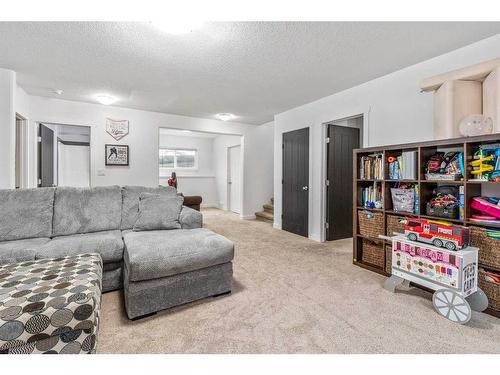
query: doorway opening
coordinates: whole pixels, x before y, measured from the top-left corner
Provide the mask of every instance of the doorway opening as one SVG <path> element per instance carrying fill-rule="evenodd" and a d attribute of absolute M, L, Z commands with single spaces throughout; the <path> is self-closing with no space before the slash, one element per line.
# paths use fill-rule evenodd
<path fill-rule="evenodd" d="M 228 164 L 227 183 L 227 188 L 228 206 L 229 210 L 237 214 L 241 214 L 241 209 L 240 205 L 241 201 L 241 169 L 240 171 L 241 163 L 241 144 L 240 145 L 228 147 L 227 152 Z"/>
<path fill-rule="evenodd" d="M 27 145 L 28 125 L 27 119 L 16 112 L 15 143 L 15 189 L 28 187 L 28 180 L 27 176 L 28 168 L 28 149 Z"/>
<path fill-rule="evenodd" d="M 328 241 L 353 237 L 352 228 L 353 214 L 355 209 L 353 201 L 353 189 L 356 183 L 353 173 L 353 150 L 360 147 L 363 143 L 363 134 L 364 114 L 354 116 L 333 121 L 326 124 L 326 170 L 325 189 L 326 201 L 325 214 L 325 234 L 324 238 Z"/>
<path fill-rule="evenodd" d="M 182 193 L 186 197 L 201 197 L 201 208 L 217 208 L 228 211 L 233 211 L 241 216 L 242 208 L 242 194 L 241 190 L 243 174 L 243 159 L 241 152 L 244 138 L 240 135 L 170 128 L 159 128 L 158 158 L 158 184 L 164 186 L 175 183 L 178 193 Z M 175 180 L 172 178 L 175 172 Z"/>
<path fill-rule="evenodd" d="M 90 170 L 90 134 L 91 130 L 89 126 L 82 126 L 59 124 L 39 123 L 38 130 L 38 187 L 64 186 L 83 187 L 88 187 L 91 185 Z"/>

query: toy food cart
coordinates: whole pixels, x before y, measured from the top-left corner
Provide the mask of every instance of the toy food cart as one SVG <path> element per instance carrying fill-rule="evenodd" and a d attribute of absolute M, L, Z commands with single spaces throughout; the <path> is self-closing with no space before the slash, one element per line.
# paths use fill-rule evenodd
<path fill-rule="evenodd" d="M 392 241 L 392 275 L 384 284 L 385 289 L 394 292 L 397 286 L 402 285 L 409 287 L 410 282 L 420 285 L 435 291 L 433 295 L 433 304 L 436 311 L 449 320 L 463 325 L 471 319 L 471 311 L 484 311 L 488 305 L 488 299 L 482 290 L 477 286 L 478 266 L 478 249 L 470 246 L 457 251 L 450 250 L 425 243 L 410 240 L 404 234 L 396 234 L 392 237 L 382 237 Z"/>

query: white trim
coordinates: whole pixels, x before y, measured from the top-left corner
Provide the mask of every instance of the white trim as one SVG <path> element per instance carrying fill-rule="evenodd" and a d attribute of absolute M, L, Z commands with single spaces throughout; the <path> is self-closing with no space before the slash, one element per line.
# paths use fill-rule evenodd
<path fill-rule="evenodd" d="M 256 216 L 254 215 L 240 215 L 240 219 L 245 220 L 251 220 L 256 219 Z"/>
<path fill-rule="evenodd" d="M 213 175 L 177 175 L 177 178 L 180 179 L 208 179 L 215 178 L 215 176 Z M 159 178 L 169 178 L 172 176 L 170 175 L 161 175 L 160 173 Z"/>
<path fill-rule="evenodd" d="M 200 206 L 202 208 L 215 208 L 219 209 L 219 205 L 216 203 L 201 203 Z"/>

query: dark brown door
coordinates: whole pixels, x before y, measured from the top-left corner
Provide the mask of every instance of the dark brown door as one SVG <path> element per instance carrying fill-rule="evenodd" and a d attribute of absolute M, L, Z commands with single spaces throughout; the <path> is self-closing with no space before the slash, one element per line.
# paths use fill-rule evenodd
<path fill-rule="evenodd" d="M 38 187 L 50 187 L 54 186 L 54 133 L 51 129 L 44 125 L 40 124 L 39 129 L 40 138 L 39 147 L 38 154 L 39 152 L 39 174 Z"/>
<path fill-rule="evenodd" d="M 352 173 L 353 167 L 353 149 L 359 148 L 359 129 L 333 125 L 328 125 L 328 132 L 329 143 L 327 145 L 327 225 L 326 236 L 327 240 L 333 240 L 352 237 L 353 189 Z"/>
<path fill-rule="evenodd" d="M 309 127 L 295 131 L 289 132 L 283 134 L 283 157 L 282 204 L 282 229 L 303 236 L 308 236 L 308 218 L 309 182 Z"/>

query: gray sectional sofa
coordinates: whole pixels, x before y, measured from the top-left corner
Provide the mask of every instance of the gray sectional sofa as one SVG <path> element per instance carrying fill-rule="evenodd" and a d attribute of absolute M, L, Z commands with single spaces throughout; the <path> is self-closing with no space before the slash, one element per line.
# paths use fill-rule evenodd
<path fill-rule="evenodd" d="M 86 253 L 99 253 L 103 261 L 103 292 L 124 288 L 125 305 L 128 316 L 132 319 L 157 312 L 157 311 L 203 298 L 230 292 L 232 280 L 232 261 L 234 254 L 234 247 L 231 241 L 202 227 L 202 213 L 183 206 L 179 218 L 181 229 L 141 231 L 132 230 L 139 216 L 139 197 L 144 193 L 176 197 L 175 189 L 168 187 L 153 188 L 137 186 L 107 186 L 91 188 L 75 188 L 69 187 L 5 190 L 0 190 L 0 264 L 48 258 L 55 258 Z"/>

